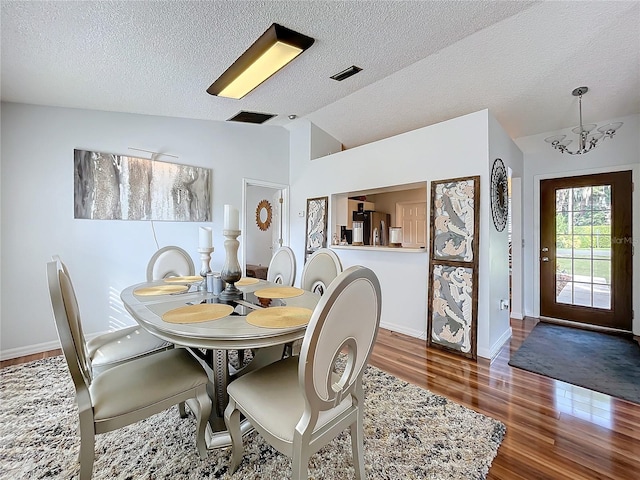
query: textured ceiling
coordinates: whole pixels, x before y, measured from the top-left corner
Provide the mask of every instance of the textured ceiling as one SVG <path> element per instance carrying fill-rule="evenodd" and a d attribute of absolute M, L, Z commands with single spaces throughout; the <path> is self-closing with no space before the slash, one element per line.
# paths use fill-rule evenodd
<path fill-rule="evenodd" d="M 2 0 L 1 93 L 2 101 L 225 121 L 242 109 L 279 114 L 264 125 L 286 125 L 290 114 L 305 117 L 350 147 L 488 108 L 513 138 L 556 130 L 577 124 L 577 100 L 570 95 L 573 88 L 583 85 L 591 87 L 583 102 L 585 122 L 602 120 L 640 112 L 640 3 L 635 1 L 531 2 L 517 1 L 223 1 L 119 2 L 105 1 L 23 2 Z M 274 21 L 317 39 L 312 47 L 291 64 L 240 101 L 210 96 L 205 89 Z M 355 63 L 364 71 L 340 83 L 328 77 Z"/>

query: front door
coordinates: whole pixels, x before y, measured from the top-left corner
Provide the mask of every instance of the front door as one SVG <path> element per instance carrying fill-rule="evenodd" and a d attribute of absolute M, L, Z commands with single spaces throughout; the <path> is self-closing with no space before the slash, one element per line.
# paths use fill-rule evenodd
<path fill-rule="evenodd" d="M 540 316 L 568 320 L 630 331 L 632 327 L 632 180 L 631 171 L 543 180 L 540 185 L 540 246 Z"/>

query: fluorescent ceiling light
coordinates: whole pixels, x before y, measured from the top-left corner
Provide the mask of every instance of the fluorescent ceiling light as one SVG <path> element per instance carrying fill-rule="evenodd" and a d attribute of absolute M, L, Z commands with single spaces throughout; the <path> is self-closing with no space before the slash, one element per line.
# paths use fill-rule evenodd
<path fill-rule="evenodd" d="M 212 95 L 238 99 L 243 97 L 295 58 L 314 43 L 314 39 L 274 23 L 257 39 L 206 91 Z"/>

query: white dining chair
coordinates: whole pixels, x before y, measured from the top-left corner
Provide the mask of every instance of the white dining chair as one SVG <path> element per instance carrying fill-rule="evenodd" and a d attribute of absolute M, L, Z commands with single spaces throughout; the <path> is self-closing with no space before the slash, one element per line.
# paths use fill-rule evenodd
<path fill-rule="evenodd" d="M 381 292 L 378 279 L 370 269 L 355 265 L 339 275 L 329 287 L 314 310 L 307 328 L 299 357 L 289 357 L 247 374 L 231 382 L 228 387 L 229 401 L 224 417 L 232 440 L 232 453 L 229 470 L 232 474 L 242 462 L 243 448 L 239 416 L 244 415 L 269 444 L 282 453 L 292 458 L 292 480 L 308 479 L 308 462 L 311 455 L 330 442 L 346 428 L 350 427 L 353 460 L 356 478 L 365 479 L 363 449 L 363 423 L 364 393 L 362 385 L 362 376 L 375 341 L 379 325 L 381 310 Z"/>
<path fill-rule="evenodd" d="M 148 261 L 146 274 L 148 282 L 175 276 L 190 276 L 195 275 L 195 267 L 191 256 L 183 249 L 177 246 L 166 246 L 156 251 Z"/>
<path fill-rule="evenodd" d="M 343 270 L 340 260 L 333 250 L 326 248 L 320 248 L 313 253 L 308 259 L 302 271 L 301 288 L 322 295 L 327 289 L 330 284 Z"/>
<path fill-rule="evenodd" d="M 294 252 L 291 248 L 284 246 L 278 249 L 273 256 L 269 264 L 267 274 L 267 281 L 284 285 L 285 286 L 293 286 L 295 280 L 296 270 L 296 264 Z"/>
<path fill-rule="evenodd" d="M 172 344 L 157 337 L 138 326 L 129 326 L 98 335 L 86 341 L 81 321 L 77 325 L 79 339 L 84 345 L 85 353 L 91 362 L 93 373 L 97 374 L 135 358 L 146 356 L 172 347 Z M 54 255 L 51 260 L 58 261 L 70 282 L 71 278 L 68 268 L 58 255 Z"/>
<path fill-rule="evenodd" d="M 80 444 L 80 480 L 89 480 L 92 476 L 95 453 L 95 435 L 118 429 L 149 417 L 179 403 L 192 399 L 197 420 L 196 445 L 201 458 L 205 458 L 207 454 L 205 431 L 211 409 L 211 401 L 207 392 L 208 376 L 198 361 L 185 349 L 172 349 L 132 360 L 124 364 L 113 367 L 94 377 L 92 363 L 85 349 L 81 333 L 81 320 L 76 296 L 69 278 L 60 261 L 52 261 L 47 264 L 47 274 L 50 297 L 56 327 L 64 356 L 75 387 L 79 418 Z"/>

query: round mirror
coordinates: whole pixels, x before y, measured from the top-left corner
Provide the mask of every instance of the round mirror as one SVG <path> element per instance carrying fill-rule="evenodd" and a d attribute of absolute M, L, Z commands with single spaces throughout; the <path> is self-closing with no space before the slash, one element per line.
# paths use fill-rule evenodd
<path fill-rule="evenodd" d="M 265 231 L 269 228 L 272 220 L 272 208 L 270 204 L 267 200 L 263 200 L 258 203 L 256 211 L 256 224 L 260 230 Z"/>

